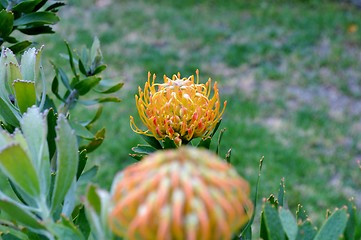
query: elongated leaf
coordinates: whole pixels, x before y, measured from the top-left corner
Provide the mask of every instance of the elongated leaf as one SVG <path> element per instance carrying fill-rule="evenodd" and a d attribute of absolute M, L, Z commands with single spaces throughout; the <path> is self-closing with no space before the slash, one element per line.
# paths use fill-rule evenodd
<path fill-rule="evenodd" d="M 12 52 L 16 54 L 17 53 L 21 52 L 31 45 L 32 43 L 30 41 L 27 40 L 20 42 L 13 45 L 8 48 L 11 49 Z"/>
<path fill-rule="evenodd" d="M 345 208 L 341 208 L 343 209 L 337 209 L 326 221 L 322 226 L 315 238 L 315 240 L 334 240 L 339 238 L 344 231 L 346 227 L 348 218 L 347 213 L 347 209 Z"/>
<path fill-rule="evenodd" d="M 88 158 L 86 154 L 87 152 L 86 150 L 82 150 L 79 154 L 79 162 L 77 172 L 76 178 L 77 178 L 78 180 L 81 175 L 86 165 Z"/>
<path fill-rule="evenodd" d="M 296 240 L 298 230 L 297 223 L 293 215 L 292 214 L 289 210 L 284 208 L 280 208 L 279 211 L 279 218 L 280 218 L 283 229 L 287 236 L 289 240 Z"/>
<path fill-rule="evenodd" d="M 105 136 L 105 128 L 100 129 L 95 135 L 95 137 L 89 144 L 85 146 L 81 146 L 80 149 L 81 150 L 82 150 L 86 149 L 88 153 L 92 152 L 100 146 L 104 140 Z"/>
<path fill-rule="evenodd" d="M 48 226 L 53 235 L 56 236 L 56 239 L 72 239 L 83 240 L 84 238 L 80 231 L 74 225 L 71 221 L 67 219 L 62 216 L 60 222 L 49 224 Z"/>
<path fill-rule="evenodd" d="M 13 82 L 13 86 L 15 91 L 16 101 L 20 110 L 21 114 L 22 113 L 26 112 L 28 108 L 36 104 L 36 97 L 35 82 L 32 81 L 16 80 Z"/>
<path fill-rule="evenodd" d="M 160 143 L 155 137 L 151 136 L 144 135 L 140 135 L 145 141 L 153 147 L 157 149 L 162 149 L 162 145 Z"/>
<path fill-rule="evenodd" d="M 39 71 L 39 64 L 42 47 L 38 50 L 34 49 L 36 48 L 31 48 L 24 52 L 24 53 L 21 58 L 21 64 L 20 68 L 21 70 L 22 79 L 34 81 L 38 80 L 37 79 L 37 71 Z"/>
<path fill-rule="evenodd" d="M 221 128 L 219 135 L 217 144 L 216 149 L 216 154 L 220 153 L 219 152 L 220 145 L 222 138 L 223 135 L 226 130 L 224 127 L 222 130 Z"/>
<path fill-rule="evenodd" d="M 8 35 L 12 32 L 13 26 L 14 16 L 12 12 L 7 11 L 4 9 L 0 11 L 0 37 L 5 37 L 10 36 Z"/>
<path fill-rule="evenodd" d="M 351 240 L 355 239 L 355 229 L 357 225 L 357 212 L 356 208 L 354 204 L 354 200 L 352 199 L 350 199 L 347 205 L 347 210 L 349 217 L 346 228 L 344 234 L 344 236 L 346 240 Z"/>
<path fill-rule="evenodd" d="M 40 111 L 40 109 L 36 107 L 32 107 L 25 113 L 21 122 L 21 126 L 31 155 L 31 159 L 40 179 L 42 193 L 45 195 L 47 194 L 50 183 L 50 163 L 48 147 L 47 140 L 47 132 L 48 128 L 47 125 L 47 121 L 44 115 Z"/>
<path fill-rule="evenodd" d="M 19 121 L 20 117 L 19 113 L 14 110 L 12 110 L 6 102 L 1 98 L 0 99 L 0 108 L 1 110 L 0 115 L 2 116 L 6 123 L 10 124 L 13 126 L 19 126 Z"/>
<path fill-rule="evenodd" d="M 99 66 L 93 71 L 92 75 L 95 75 L 100 73 L 105 70 L 107 66 L 105 65 L 101 65 Z"/>
<path fill-rule="evenodd" d="M 57 166 L 55 182 L 53 195 L 52 200 L 52 211 L 54 211 L 59 204 L 63 201 L 66 194 L 76 175 L 78 164 L 78 144 L 74 132 L 71 128 L 66 119 L 64 115 L 59 115 L 58 118 L 56 130 L 57 140 L 56 138 L 57 154 Z"/>
<path fill-rule="evenodd" d="M 79 178 L 79 184 L 86 184 L 90 182 L 91 182 L 91 181 L 96 175 L 98 171 L 99 167 L 100 166 L 94 166 L 82 174 Z"/>
<path fill-rule="evenodd" d="M 91 124 L 95 122 L 100 117 L 102 113 L 103 107 L 102 105 L 99 105 L 97 110 L 93 118 L 92 119 L 85 122 L 80 123 L 87 128 L 89 128 Z"/>
<path fill-rule="evenodd" d="M 73 71 L 74 76 L 78 77 L 78 75 L 76 71 L 75 64 L 74 66 L 74 61 L 72 51 L 70 48 L 69 44 L 66 41 L 65 44 L 67 48 L 69 58 L 69 62 L 71 67 L 72 73 Z"/>
<path fill-rule="evenodd" d="M 282 178 L 280 184 L 280 186 L 278 196 L 278 200 L 279 206 L 283 207 L 285 201 L 284 197 L 285 199 L 285 189 L 284 178 Z"/>
<path fill-rule="evenodd" d="M 56 2 L 51 5 L 44 10 L 47 11 L 57 11 L 59 7 L 66 5 L 64 4 L 66 3 L 62 2 L 58 1 L 60 2 Z"/>
<path fill-rule="evenodd" d="M 25 151 L 17 144 L 13 144 L 3 148 L 0 152 L 0 168 L 5 175 L 18 187 L 30 196 L 37 197 L 40 195 L 40 185 L 38 177 L 35 169 L 29 157 Z"/>
<path fill-rule="evenodd" d="M 41 0 L 29 0 L 25 1 L 22 1 L 16 5 L 12 8 L 12 11 L 17 12 L 21 12 L 28 13 L 32 12 L 37 4 L 41 2 Z"/>
<path fill-rule="evenodd" d="M 29 211 L 27 210 L 26 206 L 19 203 L 8 197 L 1 192 L 0 193 L 0 209 L 5 212 L 14 220 L 24 225 L 25 226 L 35 229 L 45 229 L 44 225 Z"/>
<path fill-rule="evenodd" d="M 79 57 L 78 62 L 78 66 L 80 71 L 83 75 L 88 76 L 88 74 L 87 70 L 86 70 L 84 65 L 81 59 Z"/>
<path fill-rule="evenodd" d="M 37 26 L 33 27 L 28 27 L 20 29 L 17 29 L 21 32 L 28 35 L 33 35 L 46 34 L 50 34 L 55 33 L 52 27 L 48 26 Z"/>
<path fill-rule="evenodd" d="M 8 92 L 14 95 L 13 85 L 13 81 L 17 79 L 23 79 L 22 76 L 20 69 L 20 68 L 17 62 L 10 62 L 8 63 L 7 74 L 7 79 L 8 83 L 6 87 L 8 88 Z"/>
<path fill-rule="evenodd" d="M 50 12 L 44 12 L 46 11 L 42 12 L 36 12 L 27 14 L 15 20 L 14 21 L 14 26 L 17 26 L 31 24 L 54 24 L 58 22 L 59 20 L 58 16 L 54 13 Z"/>
<path fill-rule="evenodd" d="M 158 149 L 153 148 L 152 146 L 146 145 L 142 145 L 138 144 L 137 146 L 132 148 L 133 151 L 139 154 L 149 154 L 154 152 Z"/>
<path fill-rule="evenodd" d="M 7 225 L 0 225 L 0 231 L 2 234 L 2 239 L 13 239 L 12 236 L 16 238 L 14 239 L 26 240 L 29 240 L 29 237 L 24 233 L 19 230 L 21 229 L 16 229 L 16 228 L 11 226 L 10 223 Z M 9 238 L 8 237 L 9 235 Z"/>
<path fill-rule="evenodd" d="M 92 77 L 89 77 L 80 81 L 76 84 L 75 84 L 74 88 L 78 90 L 79 95 L 84 95 L 94 88 L 101 80 L 102 79 L 94 76 L 90 76 Z"/>
<path fill-rule="evenodd" d="M 204 139 L 202 138 L 198 144 L 197 147 L 202 148 L 204 148 L 209 149 L 210 147 L 210 146 L 212 139 L 211 137 L 208 137 Z"/>
<path fill-rule="evenodd" d="M 314 240 L 315 235 L 316 237 L 317 232 L 316 228 L 313 226 L 309 219 L 308 219 L 300 224 L 299 223 L 298 229 L 297 240 Z"/>
<path fill-rule="evenodd" d="M 122 88 L 124 84 L 125 83 L 117 83 L 117 84 L 107 89 L 102 91 L 94 89 L 95 91 L 103 94 L 107 94 L 116 92 Z"/>
<path fill-rule="evenodd" d="M 285 239 L 285 234 L 283 230 L 281 221 L 279 217 L 278 212 L 275 207 L 270 204 L 269 202 L 265 202 L 265 204 L 263 210 L 263 216 L 266 229 L 267 236 L 268 237 L 262 236 L 265 240 L 266 238 L 271 240 L 273 239 L 276 240 L 280 240 Z"/>
<path fill-rule="evenodd" d="M 95 138 L 94 134 L 90 132 L 87 128 L 76 122 L 72 121 L 70 121 L 70 125 L 74 130 L 77 136 L 81 137 L 82 138 L 90 140 Z"/>

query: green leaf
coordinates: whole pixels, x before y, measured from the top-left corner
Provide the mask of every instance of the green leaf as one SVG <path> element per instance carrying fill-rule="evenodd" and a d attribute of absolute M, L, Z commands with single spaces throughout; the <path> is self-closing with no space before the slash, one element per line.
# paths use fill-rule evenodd
<path fill-rule="evenodd" d="M 94 89 L 96 92 L 104 94 L 108 94 L 116 92 L 122 88 L 124 84 L 125 83 L 117 83 L 117 84 L 107 89 L 102 91 Z"/>
<path fill-rule="evenodd" d="M 98 85 L 101 80 L 101 78 L 93 76 L 92 76 L 90 77 L 89 77 L 80 81 L 76 84 L 75 84 L 74 88 L 78 90 L 79 95 L 84 95 L 94 88 L 97 84 Z"/>
<path fill-rule="evenodd" d="M 80 71 L 83 75 L 88 76 L 88 74 L 81 59 L 79 57 L 78 62 L 78 66 Z"/>
<path fill-rule="evenodd" d="M 45 9 L 45 11 L 54 11 L 56 10 L 57 12 L 57 8 L 64 6 L 66 4 L 63 2 L 56 2 L 54 3 Z"/>
<path fill-rule="evenodd" d="M 69 58 L 69 62 L 71 67 L 72 73 L 73 71 L 74 76 L 78 77 L 78 75 L 76 71 L 76 69 L 74 65 L 74 61 L 72 51 L 70 48 L 69 44 L 66 41 L 65 44 L 67 48 Z"/>
<path fill-rule="evenodd" d="M 9 47 L 9 49 L 11 49 L 14 54 L 21 52 L 31 45 L 32 44 L 31 42 L 26 40 L 27 41 L 23 41 L 15 44 Z"/>
<path fill-rule="evenodd" d="M 21 229 L 16 229 L 15 227 L 10 225 L 10 223 L 6 223 L 9 225 L 0 225 L 0 232 L 2 233 L 1 237 L 3 238 L 1 239 L 8 240 L 6 239 L 12 240 L 12 239 L 16 240 L 20 239 L 21 240 L 29 240 L 29 237 L 24 233 L 19 230 Z M 6 237 L 10 235 L 10 237 L 8 238 Z"/>
<path fill-rule="evenodd" d="M 48 128 L 47 133 L 48 131 L 47 138 L 48 145 L 49 151 L 49 158 L 52 159 L 55 153 L 56 149 L 56 142 L 55 144 L 56 132 L 55 130 L 57 118 L 57 114 L 55 113 L 53 108 L 50 108 L 47 113 L 46 115 L 47 117 L 47 124 Z"/>
<path fill-rule="evenodd" d="M 19 126 L 19 122 L 18 118 L 20 118 L 20 117 L 19 113 L 14 110 L 12 110 L 6 102 L 1 98 L 0 99 L 0 108 L 1 110 L 0 115 L 2 116 L 6 123 L 10 124 L 13 126 Z"/>
<path fill-rule="evenodd" d="M 56 223 L 52 223 L 48 224 L 48 226 L 53 235 L 57 238 L 55 239 L 72 239 L 83 240 L 84 238 L 83 236 L 77 227 L 68 219 L 62 216 L 61 219 L 61 221 Z"/>
<path fill-rule="evenodd" d="M 353 199 L 350 199 L 348 202 L 347 206 L 347 210 L 349 217 L 346 228 L 344 234 L 345 240 L 351 240 L 355 239 L 355 229 L 357 225 L 357 221 L 356 214 L 357 214 L 356 207 L 355 207 Z"/>
<path fill-rule="evenodd" d="M 24 53 L 21 58 L 21 64 L 20 66 L 22 78 L 19 79 L 21 79 L 35 81 L 37 80 L 38 70 L 39 72 L 40 59 L 42 51 L 42 47 L 38 50 L 34 49 L 36 48 L 31 48 L 24 52 Z"/>
<path fill-rule="evenodd" d="M 28 0 L 26 1 L 22 1 L 16 5 L 12 8 L 12 11 L 17 12 L 28 13 L 32 12 L 37 4 L 41 2 L 41 0 Z"/>
<path fill-rule="evenodd" d="M 288 239 L 291 240 L 296 240 L 298 230 L 297 223 L 294 217 L 290 211 L 289 210 L 282 207 L 282 208 L 279 209 L 279 218 L 280 218 L 283 229 L 286 234 Z"/>
<path fill-rule="evenodd" d="M 315 238 L 315 240 L 333 240 L 337 239 L 341 236 L 345 229 L 348 221 L 347 211 L 346 207 L 341 209 L 336 209 L 334 212 L 326 221 L 322 226 Z"/>
<path fill-rule="evenodd" d="M 29 157 L 25 151 L 21 148 L 19 144 L 11 144 L 0 150 L 0 168 L 5 175 L 18 187 L 30 196 L 35 197 L 39 197 L 40 193 L 40 185 L 38 177 L 35 169 Z"/>
<path fill-rule="evenodd" d="M 98 171 L 99 167 L 98 166 L 94 166 L 82 174 L 79 178 L 78 183 L 80 184 L 85 183 L 83 184 L 88 184 L 96 175 Z"/>
<path fill-rule="evenodd" d="M 307 220 L 308 218 L 308 216 L 302 205 L 298 204 L 298 206 L 296 212 L 296 216 L 297 222 L 303 222 Z"/>
<path fill-rule="evenodd" d="M 36 104 L 36 97 L 35 82 L 31 81 L 20 80 L 16 80 L 13 82 L 13 86 L 15 91 L 16 101 L 20 110 L 21 114 L 22 113 L 26 112 L 28 108 Z"/>
<path fill-rule="evenodd" d="M 43 24 L 41 25 L 48 24 L 54 24 L 58 22 L 59 20 L 59 18 L 55 13 L 42 11 L 43 12 L 36 12 L 27 14 L 15 20 L 14 21 L 14 26 L 18 26 L 32 24 L 32 25 L 37 24 Z"/>
<path fill-rule="evenodd" d="M 102 105 L 99 105 L 97 110 L 94 116 L 91 120 L 85 122 L 81 122 L 83 123 L 81 124 L 87 128 L 89 128 L 91 124 L 95 122 L 100 117 L 102 113 L 103 107 Z"/>
<path fill-rule="evenodd" d="M 22 76 L 20 69 L 20 68 L 17 62 L 10 62 L 8 63 L 7 72 L 7 79 L 8 83 L 7 87 L 9 87 L 8 91 L 12 94 L 14 94 L 13 85 L 13 81 L 19 79 L 23 79 Z"/>
<path fill-rule="evenodd" d="M 299 224 L 298 229 L 297 240 L 314 240 L 315 235 L 317 234 L 317 230 L 316 229 L 312 224 L 309 219 L 307 219 L 301 224 Z"/>
<path fill-rule="evenodd" d="M 14 16 L 12 12 L 7 11 L 4 9 L 0 11 L 0 37 L 3 38 L 9 36 L 13 29 Z"/>
<path fill-rule="evenodd" d="M 264 159 L 263 155 L 262 157 L 259 161 L 259 168 L 257 181 L 256 185 L 254 198 L 253 201 L 254 209 L 256 209 L 258 197 L 258 194 L 260 182 L 261 173 Z M 257 211 L 253 211 L 253 213 L 250 219 L 245 227 L 244 226 L 239 236 L 240 237 L 241 237 L 246 234 L 247 231 L 251 231 L 251 227 L 253 223 L 255 216 L 255 212 Z"/>
<path fill-rule="evenodd" d="M 227 152 L 225 157 L 226 163 L 227 161 L 230 165 L 231 163 L 231 157 L 232 149 L 230 148 Z"/>
<path fill-rule="evenodd" d="M 282 178 L 280 184 L 280 186 L 278 196 L 278 200 L 279 206 L 283 207 L 285 200 L 285 187 L 284 178 Z"/>
<path fill-rule="evenodd" d="M 158 149 L 156 149 L 153 147 L 149 145 L 144 145 L 138 144 L 137 146 L 132 148 L 132 152 L 133 151 L 139 154 L 149 154 L 154 152 Z"/>
<path fill-rule="evenodd" d="M 18 29 L 20 32 L 28 35 L 33 35 L 46 34 L 50 34 L 55 33 L 52 27 L 48 26 L 37 26 L 33 27 L 28 27 L 20 29 Z"/>
<path fill-rule="evenodd" d="M 265 202 L 263 209 L 263 216 L 266 229 L 265 228 L 267 235 L 267 239 L 273 240 L 271 239 L 280 240 L 286 239 L 285 238 L 285 234 L 283 230 L 281 221 L 279 217 L 278 212 L 276 209 L 276 207 L 272 206 L 269 202 Z M 263 237 L 265 240 L 265 236 L 260 236 Z"/>
<path fill-rule="evenodd" d="M 77 136 L 78 136 L 85 139 L 91 140 L 95 138 L 94 134 L 90 132 L 87 128 L 80 124 L 76 122 L 72 121 L 70 121 L 70 125 L 74 130 Z"/>
<path fill-rule="evenodd" d="M 38 107 L 32 107 L 25 113 L 21 122 L 21 127 L 28 146 L 31 157 L 32 162 L 38 174 L 39 179 L 41 186 L 42 193 L 45 195 L 47 194 L 50 183 L 50 162 L 47 141 L 47 122 L 44 115 L 40 111 Z"/>
<path fill-rule="evenodd" d="M 86 149 L 88 153 L 92 152 L 100 146 L 104 140 L 105 136 L 105 128 L 100 129 L 95 135 L 95 137 L 89 144 L 85 146 L 81 146 L 80 149 L 81 150 L 82 150 Z"/>
<path fill-rule="evenodd" d="M 159 141 L 154 137 L 153 136 L 141 135 L 140 135 L 145 141 L 153 147 L 157 149 L 158 149 L 158 150 L 163 148 Z"/>
<path fill-rule="evenodd" d="M 215 153 L 216 152 L 217 155 L 219 153 L 219 149 L 221 141 L 223 135 L 226 130 L 224 127 L 222 130 L 221 128 L 219 135 L 217 144 L 216 149 Z"/>
<path fill-rule="evenodd" d="M 92 100 L 79 100 L 78 102 L 84 105 L 89 106 L 101 103 L 110 102 L 122 102 L 120 101 L 122 100 L 117 97 L 103 97 L 105 98 L 100 98 Z"/>
<path fill-rule="evenodd" d="M 107 66 L 105 65 L 101 65 L 97 67 L 92 73 L 92 75 L 95 75 L 100 73 L 105 70 Z"/>
<path fill-rule="evenodd" d="M 207 138 L 202 138 L 199 143 L 198 142 L 197 148 L 204 148 L 209 149 L 210 147 L 210 146 L 212 139 L 211 137 L 205 137 Z"/>
<path fill-rule="evenodd" d="M 173 140 L 168 137 L 166 137 L 162 140 L 164 148 L 165 149 L 172 149 L 177 148 L 177 146 L 174 142 Z"/>
<path fill-rule="evenodd" d="M 85 211 L 85 207 L 83 206 L 80 210 L 78 214 L 74 223 L 77 225 L 79 229 L 82 233 L 85 239 L 89 239 L 89 235 L 91 230 L 89 223 L 86 217 Z"/>
<path fill-rule="evenodd" d="M 0 209 L 5 212 L 10 216 L 12 220 L 14 220 L 22 224 L 27 227 L 29 227 L 33 229 L 41 229 L 45 230 L 45 228 L 43 224 L 29 211 L 28 211 L 26 206 L 19 203 L 10 198 L 5 195 L 0 191 Z"/>
<path fill-rule="evenodd" d="M 83 150 L 79 153 L 79 162 L 77 171 L 77 175 L 76 176 L 77 180 L 78 180 L 82 173 L 86 165 L 88 158 L 86 154 L 87 154 L 87 152 L 85 149 Z"/>
<path fill-rule="evenodd" d="M 58 118 L 56 130 L 57 163 L 56 175 L 53 195 L 52 200 L 52 211 L 54 211 L 63 200 L 70 187 L 76 175 L 78 164 L 78 145 L 76 137 L 73 131 L 67 121 L 64 115 L 59 115 Z"/>

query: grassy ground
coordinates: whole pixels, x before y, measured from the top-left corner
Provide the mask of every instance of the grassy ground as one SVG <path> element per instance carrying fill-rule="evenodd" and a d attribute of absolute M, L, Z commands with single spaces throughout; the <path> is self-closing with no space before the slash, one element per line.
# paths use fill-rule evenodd
<path fill-rule="evenodd" d="M 273 4 L 266 1 L 182 1 L 182 4 L 170 1 L 115 1 L 105 0 L 91 1 L 80 0 L 72 2 L 61 11 L 62 20 L 57 26 L 58 34 L 39 38 L 39 42 L 46 42 L 45 57 L 55 58 L 59 52 L 66 51 L 61 39 L 67 39 L 75 49 L 91 44 L 92 38 L 97 35 L 102 43 L 104 57 L 109 68 L 105 77 L 123 81 L 126 85 L 120 95 L 123 100 L 121 104 L 109 104 L 106 108 L 100 124 L 107 126 L 107 139 L 98 152 L 90 156 L 93 162 L 102 166 L 96 180 L 102 186 L 108 188 L 115 173 L 132 161 L 128 156 L 131 147 L 143 141 L 129 129 L 129 115 L 136 116 L 134 98 L 138 85 L 144 85 L 148 71 L 157 73 L 160 81 L 163 74 L 170 75 L 179 71 L 185 76 L 192 75 L 198 67 L 204 83 L 209 77 L 219 82 L 222 99 L 227 100 L 228 104 L 222 125 L 226 129 L 221 150 L 224 154 L 231 146 L 233 150 L 232 161 L 241 175 L 255 186 L 260 156 L 265 156 L 265 162 L 260 195 L 265 197 L 277 191 L 280 178 L 284 177 L 287 185 L 287 195 L 290 208 L 294 210 L 298 203 L 302 203 L 317 223 L 323 218 L 326 209 L 342 206 L 348 198 L 355 197 L 357 204 L 361 209 L 361 173 L 356 163 L 361 157 L 361 10 L 348 5 L 335 2 L 301 1 L 278 1 Z"/>

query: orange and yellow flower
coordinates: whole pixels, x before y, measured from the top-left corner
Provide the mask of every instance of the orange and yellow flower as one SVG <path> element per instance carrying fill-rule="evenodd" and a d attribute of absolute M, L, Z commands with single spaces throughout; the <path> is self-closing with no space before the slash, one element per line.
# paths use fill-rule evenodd
<path fill-rule="evenodd" d="M 129 239 L 159 240 L 166 239 L 184 239 L 193 240 L 197 239 L 210 240 L 228 239 L 248 221 L 253 212 L 253 205 L 249 198 L 250 191 L 248 183 L 238 175 L 235 169 L 216 155 L 204 149 L 181 147 L 175 150 L 159 151 L 146 157 L 142 161 L 130 166 L 118 175 L 112 189 L 113 208 L 110 213 L 108 218 L 111 229 L 117 235 Z"/>
<path fill-rule="evenodd" d="M 222 110 L 216 81 L 213 86 L 213 95 L 211 98 L 211 79 L 208 80 L 206 84 L 199 84 L 198 70 L 196 70 L 197 80 L 195 83 L 193 75 L 187 78 L 181 78 L 179 73 L 171 79 L 164 75 L 164 83 L 155 83 L 155 73 L 151 82 L 151 74 L 148 72 L 148 81 L 146 82 L 143 91 L 139 86 L 139 94 L 135 96 L 137 109 L 141 120 L 148 129 L 144 131 L 137 127 L 132 116 L 130 121 L 133 131 L 137 133 L 149 136 L 153 136 L 158 140 L 162 140 L 167 137 L 173 140 L 178 146 L 191 140 L 198 137 L 206 137 L 210 135 L 217 124 L 220 120 L 226 106 L 226 102 L 224 102 Z"/>

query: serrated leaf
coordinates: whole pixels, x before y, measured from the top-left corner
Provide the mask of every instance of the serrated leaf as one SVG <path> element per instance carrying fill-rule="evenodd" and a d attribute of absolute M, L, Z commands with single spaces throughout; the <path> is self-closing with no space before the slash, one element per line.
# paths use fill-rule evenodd
<path fill-rule="evenodd" d="M 294 217 L 291 212 L 287 209 L 283 208 L 280 208 L 279 211 L 279 218 L 280 218 L 283 229 L 286 234 L 288 239 L 291 240 L 296 240 L 297 236 L 298 228 L 297 223 Z"/>
<path fill-rule="evenodd" d="M 94 89 L 96 92 L 104 94 L 108 94 L 116 92 L 122 88 L 124 84 L 125 83 L 117 83 L 117 84 L 107 89 L 102 91 Z"/>
<path fill-rule="evenodd" d="M 308 218 L 308 216 L 302 205 L 298 204 L 298 206 L 296 212 L 296 216 L 297 222 L 303 222 L 307 220 Z"/>
<path fill-rule="evenodd" d="M 59 20 L 59 18 L 55 13 L 42 11 L 40 12 L 35 12 L 24 15 L 21 17 L 15 20 L 14 21 L 14 26 L 18 26 L 32 24 L 32 25 L 37 24 L 43 24 L 41 25 L 48 24 L 54 24 L 58 22 Z"/>
<path fill-rule="evenodd" d="M 346 208 L 341 208 L 343 209 L 338 209 L 334 211 L 334 212 L 326 221 L 322 226 L 319 231 L 317 235 L 315 236 L 315 240 L 332 240 L 337 239 L 341 236 L 345 229 L 348 221 L 347 210 Z"/>
<path fill-rule="evenodd" d="M 19 144 L 11 144 L 0 150 L 0 168 L 5 175 L 18 187 L 30 196 L 35 198 L 39 197 L 40 193 L 40 185 L 38 177 L 35 168 L 26 152 L 21 148 Z"/>
<path fill-rule="evenodd" d="M 278 200 L 279 206 L 283 207 L 284 206 L 285 198 L 285 187 L 284 178 L 281 178 L 280 186 L 278 196 Z"/>
<path fill-rule="evenodd" d="M 132 148 L 132 149 L 135 153 L 142 154 L 149 154 L 154 152 L 158 149 L 156 149 L 153 147 L 149 145 L 144 145 L 138 144 L 137 146 Z"/>
<path fill-rule="evenodd" d="M 0 37 L 3 38 L 9 36 L 13 29 L 14 16 L 12 12 L 7 11 L 4 9 L 0 11 Z"/>
<path fill-rule="evenodd" d="M 314 240 L 315 235 L 317 234 L 317 230 L 316 229 L 308 219 L 298 225 L 298 229 L 297 240 Z"/>
<path fill-rule="evenodd" d="M 11 49 L 12 52 L 16 54 L 21 52 L 31 45 L 32 43 L 29 41 L 25 40 L 25 41 L 20 42 L 13 45 L 8 48 Z"/>
<path fill-rule="evenodd" d="M 56 132 L 57 137 L 56 142 L 57 152 L 56 175 L 53 195 L 52 200 L 52 211 L 54 211 L 59 204 L 63 201 L 65 196 L 71 185 L 76 175 L 78 164 L 78 145 L 76 137 L 73 130 L 68 123 L 64 115 L 59 115 L 57 123 Z"/>
<path fill-rule="evenodd" d="M 40 61 L 42 50 L 42 46 L 40 49 L 36 50 L 35 48 L 31 48 L 24 52 L 24 53 L 21 58 L 21 63 L 20 67 L 21 71 L 22 79 L 36 81 L 37 79 L 37 73 L 39 70 Z"/>
<path fill-rule="evenodd" d="M 42 193 L 46 194 L 50 185 L 50 162 L 47 141 L 47 122 L 44 115 L 40 111 L 38 107 L 32 107 L 25 113 L 21 122 L 21 127 L 29 149 L 31 155 L 31 159 L 36 170 L 40 181 Z"/>
<path fill-rule="evenodd" d="M 356 208 L 354 204 L 353 199 L 350 199 L 347 204 L 347 210 L 349 217 L 346 228 L 344 234 L 345 240 L 351 240 L 355 239 L 355 229 L 357 225 L 357 219 L 356 215 L 357 213 Z"/>
<path fill-rule="evenodd" d="M 94 88 L 97 84 L 98 85 L 101 80 L 101 78 L 93 76 L 87 78 L 82 80 L 75 84 L 74 88 L 78 90 L 79 95 L 84 95 Z"/>
<path fill-rule="evenodd" d="M 285 234 L 283 230 L 281 221 L 279 217 L 278 212 L 274 206 L 267 202 L 265 202 L 263 210 L 264 215 L 264 219 L 266 230 L 267 235 L 268 235 L 267 239 L 273 240 L 271 239 L 280 240 L 286 239 L 285 238 Z"/>
<path fill-rule="evenodd" d="M 29 211 L 26 208 L 26 206 L 19 203 L 8 197 L 0 191 L 0 209 L 5 212 L 14 220 L 22 224 L 27 227 L 29 227 L 35 229 L 45 229 L 44 225 Z"/>
<path fill-rule="evenodd" d="M 21 114 L 22 113 L 26 112 L 28 108 L 36 104 L 36 97 L 35 82 L 31 81 L 20 80 L 16 80 L 13 82 L 14 92 L 15 90 L 16 101 L 20 110 Z"/>

